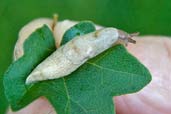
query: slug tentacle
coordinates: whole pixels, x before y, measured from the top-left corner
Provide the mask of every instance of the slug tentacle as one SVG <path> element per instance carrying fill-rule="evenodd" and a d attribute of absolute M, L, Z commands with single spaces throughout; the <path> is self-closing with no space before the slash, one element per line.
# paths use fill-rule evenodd
<path fill-rule="evenodd" d="M 127 46 L 129 42 L 130 43 L 136 44 L 135 43 L 137 42 L 131 38 L 139 35 L 139 32 L 134 33 L 130 34 L 126 33 L 125 31 L 119 30 L 118 29 L 119 36 L 118 43 L 119 43 L 123 44 Z"/>

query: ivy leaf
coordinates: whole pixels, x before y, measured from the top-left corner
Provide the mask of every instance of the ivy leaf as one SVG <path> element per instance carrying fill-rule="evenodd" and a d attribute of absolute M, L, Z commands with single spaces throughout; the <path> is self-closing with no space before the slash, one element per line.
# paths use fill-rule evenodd
<path fill-rule="evenodd" d="M 25 80 L 30 72 L 34 69 L 36 65 L 50 54 L 52 51 L 48 50 L 54 50 L 54 43 L 52 39 L 53 38 L 50 32 L 46 26 L 43 27 L 32 34 L 28 40 L 24 44 L 25 55 L 10 66 L 4 77 L 4 81 L 5 91 L 7 97 L 11 105 L 13 110 L 18 110 L 30 103 L 34 100 L 41 96 L 45 96 L 49 100 L 56 110 L 58 114 L 114 114 L 114 109 L 112 99 L 112 97 L 124 94 L 136 92 L 143 88 L 147 84 L 151 81 L 151 76 L 149 72 L 138 60 L 128 53 L 124 47 L 120 45 L 118 45 L 108 50 L 87 62 L 74 72 L 66 77 L 54 80 L 45 81 L 41 82 L 31 85 L 25 85 Z M 76 32 L 70 32 L 75 27 L 73 27 L 64 34 L 75 36 Z M 33 53 L 26 53 L 30 50 Z M 90 32 L 92 30 L 86 30 Z M 30 44 L 29 42 L 35 42 Z M 37 50 L 37 45 L 39 47 Z M 41 50 L 39 49 L 44 48 Z"/>

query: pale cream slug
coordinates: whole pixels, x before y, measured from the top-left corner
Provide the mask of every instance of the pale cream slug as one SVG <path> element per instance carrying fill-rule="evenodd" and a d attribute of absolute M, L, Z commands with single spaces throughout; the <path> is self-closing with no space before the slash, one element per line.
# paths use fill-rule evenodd
<path fill-rule="evenodd" d="M 130 38 L 137 34 L 129 34 L 123 31 L 119 30 L 115 28 L 104 28 L 100 26 L 96 25 L 96 27 L 97 31 L 81 36 L 79 36 L 75 38 L 66 44 L 60 47 L 60 44 L 63 36 L 66 30 L 78 23 L 78 22 L 74 21 L 66 20 L 59 22 L 54 22 L 54 20 L 46 18 L 41 18 L 33 21 L 28 24 L 21 29 L 19 33 L 19 38 L 16 44 L 14 51 L 14 60 L 16 60 L 22 56 L 24 54 L 23 49 L 23 45 L 24 41 L 28 38 L 28 36 L 38 28 L 42 27 L 45 24 L 51 29 L 54 35 L 56 47 L 58 48 L 56 51 L 41 63 L 37 66 L 27 78 L 25 83 L 30 83 L 45 80 L 54 79 L 66 76 L 74 71 L 91 58 L 92 58 L 111 47 L 116 44 L 118 43 L 122 43 L 126 44 L 129 42 L 135 43 L 136 42 Z"/>
<path fill-rule="evenodd" d="M 135 43 L 135 41 L 130 38 L 136 34 L 130 35 L 123 31 L 119 30 L 115 28 L 104 28 L 82 36 L 78 36 L 73 39 L 58 49 L 51 55 L 36 67 L 28 77 L 27 77 L 26 81 L 27 85 L 29 83 L 41 81 L 46 80 L 55 79 L 66 76 L 74 71 L 91 58 L 92 58 L 99 54 L 108 49 L 119 42 L 121 42 L 127 44 L 128 42 Z"/>

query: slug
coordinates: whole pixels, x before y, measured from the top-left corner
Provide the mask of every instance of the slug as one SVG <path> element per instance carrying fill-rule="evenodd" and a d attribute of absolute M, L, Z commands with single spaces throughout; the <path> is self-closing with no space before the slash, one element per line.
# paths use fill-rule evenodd
<path fill-rule="evenodd" d="M 52 54 L 36 67 L 27 78 L 26 80 L 26 84 L 46 80 L 55 79 L 66 76 L 74 71 L 78 68 L 88 60 L 103 52 L 118 43 L 122 43 L 126 45 L 127 45 L 128 42 L 133 43 L 136 41 L 132 39 L 132 37 L 138 35 L 136 34 L 129 34 L 121 30 L 115 29 L 117 28 L 113 28 L 109 27 L 111 28 L 103 28 L 94 32 L 85 35 L 79 36 L 76 37 L 64 45 L 60 47 Z"/>
<path fill-rule="evenodd" d="M 97 31 L 82 36 L 78 36 L 64 45 L 60 47 L 60 44 L 63 36 L 66 31 L 67 30 L 71 27 L 78 23 L 79 22 L 67 20 L 66 20 L 58 22 L 57 21 L 56 17 L 55 20 L 47 18 L 41 18 L 32 21 L 26 25 L 21 29 L 19 33 L 19 37 L 16 43 L 14 50 L 14 61 L 20 58 L 24 54 L 23 47 L 24 42 L 32 32 L 33 32 L 38 28 L 42 27 L 45 23 L 48 26 L 54 35 L 56 47 L 58 48 L 55 52 L 46 59 L 35 68 L 27 78 L 26 80 L 26 84 L 40 81 L 54 79 L 66 76 L 74 71 L 91 58 L 92 58 L 118 43 L 122 43 L 126 45 L 127 45 L 128 42 L 135 43 L 135 42 L 132 38 L 133 36 L 137 36 L 137 34 L 129 34 L 121 30 L 119 30 L 115 28 L 104 28 L 101 26 L 96 25 L 96 27 Z"/>

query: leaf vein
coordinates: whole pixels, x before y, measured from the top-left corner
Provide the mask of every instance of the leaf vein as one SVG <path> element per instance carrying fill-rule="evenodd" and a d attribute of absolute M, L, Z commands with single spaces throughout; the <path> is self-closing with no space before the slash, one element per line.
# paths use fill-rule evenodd
<path fill-rule="evenodd" d="M 70 98 L 67 86 L 65 79 L 66 78 L 63 78 L 64 86 L 66 92 L 67 98 L 67 102 L 65 108 L 65 112 L 66 112 L 68 107 L 70 104 Z"/>
<path fill-rule="evenodd" d="M 86 62 L 86 63 L 91 65 L 95 67 L 97 67 L 101 69 L 103 69 L 114 72 L 121 73 L 129 75 L 139 76 L 141 75 L 135 74 L 133 74 L 128 72 L 118 71 L 113 69 L 107 68 L 104 67 L 94 63 L 90 62 Z"/>

